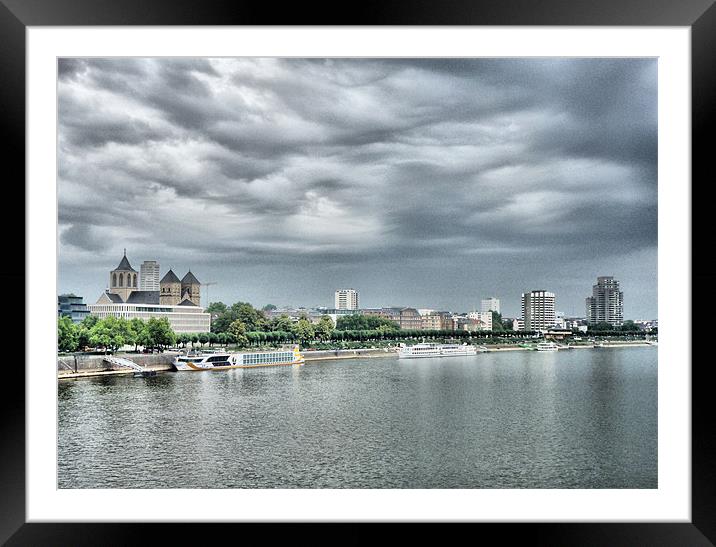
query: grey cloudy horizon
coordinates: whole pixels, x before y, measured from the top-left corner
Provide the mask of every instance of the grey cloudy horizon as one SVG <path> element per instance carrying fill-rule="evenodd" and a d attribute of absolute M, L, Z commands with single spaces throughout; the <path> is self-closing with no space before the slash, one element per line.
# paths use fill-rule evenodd
<path fill-rule="evenodd" d="M 625 318 L 657 318 L 657 59 L 342 59 L 206 58 L 93 58 L 58 60 L 58 176 L 59 292 L 73 292 L 93 303 L 106 287 L 109 271 L 118 265 L 124 247 L 135 270 L 143 260 L 160 260 L 162 276 L 170 266 L 180 277 L 190 268 L 202 282 L 214 281 L 209 299 L 293 306 L 332 306 L 334 289 L 352 287 L 360 290 L 361 306 L 405 306 L 468 311 L 489 295 L 501 298 L 504 315 L 518 316 L 520 293 L 539 288 L 557 293 L 557 309 L 579 317 L 598 275 L 615 275 L 625 292 Z"/>

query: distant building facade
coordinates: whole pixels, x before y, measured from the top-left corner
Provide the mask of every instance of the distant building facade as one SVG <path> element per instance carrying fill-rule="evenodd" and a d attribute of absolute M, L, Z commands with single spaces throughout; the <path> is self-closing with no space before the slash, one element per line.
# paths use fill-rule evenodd
<path fill-rule="evenodd" d="M 340 289 L 335 291 L 334 300 L 334 308 L 340 310 L 355 310 L 359 308 L 358 291 L 351 289 Z"/>
<path fill-rule="evenodd" d="M 593 285 L 592 296 L 586 298 L 585 303 L 587 321 L 591 325 L 604 322 L 614 326 L 620 326 L 623 322 L 623 292 L 620 290 L 619 281 L 611 276 L 601 276 L 597 278 L 597 284 Z"/>
<path fill-rule="evenodd" d="M 158 262 L 153 260 L 151 261 L 144 261 L 140 266 L 140 284 L 139 288 L 143 291 L 159 291 L 160 289 L 159 283 L 160 279 L 159 273 L 160 271 L 160 266 Z"/>
<path fill-rule="evenodd" d="M 388 319 L 396 323 L 400 329 L 409 330 L 420 330 L 422 327 L 422 319 L 420 314 L 417 309 L 408 307 L 389 307 L 387 308 L 366 308 L 362 309 L 362 314 L 382 317 Z"/>
<path fill-rule="evenodd" d="M 523 325 L 522 330 L 531 331 L 545 331 L 553 327 L 556 321 L 555 304 L 556 297 L 554 293 L 543 290 L 534 290 L 528 293 L 523 293 L 521 299 L 522 319 Z"/>
<path fill-rule="evenodd" d="M 467 317 L 472 320 L 477 322 L 478 330 L 492 330 L 492 311 L 484 311 L 476 312 L 467 313 Z M 498 306 L 499 309 L 499 303 Z"/>
<path fill-rule="evenodd" d="M 202 333 L 210 331 L 211 317 L 199 304 L 200 283 L 190 270 L 181 281 L 171 270 L 160 281 L 158 290 L 139 290 L 137 274 L 128 261 L 126 251 L 117 268 L 110 272 L 110 286 L 98 299 L 96 303 L 87 306 L 91 314 L 102 318 L 111 316 L 129 319 L 138 318 L 146 320 L 152 317 L 167 317 L 171 327 L 176 333 Z"/>
<path fill-rule="evenodd" d="M 72 294 L 64 294 L 58 296 L 58 317 L 70 317 L 74 323 L 79 323 L 90 314 L 90 310 L 83 301 L 83 297 Z"/>
<path fill-rule="evenodd" d="M 495 312 L 500 313 L 500 300 L 494 297 L 489 297 L 491 298 L 481 300 L 481 311 L 484 312 L 494 311 Z"/>
<path fill-rule="evenodd" d="M 421 317 L 421 330 L 453 330 L 454 328 L 451 313 L 446 311 L 426 310 L 418 310 Z"/>

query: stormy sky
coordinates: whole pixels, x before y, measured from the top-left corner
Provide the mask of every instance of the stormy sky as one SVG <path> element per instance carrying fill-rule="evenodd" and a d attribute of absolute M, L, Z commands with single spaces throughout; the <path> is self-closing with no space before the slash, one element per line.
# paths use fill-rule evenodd
<path fill-rule="evenodd" d="M 622 283 L 626 319 L 657 318 L 657 60 L 651 59 L 432 59 L 96 58 L 59 60 L 58 211 L 59 293 L 74 292 L 95 303 L 124 249 L 136 270 L 143 260 L 159 259 L 162 276 L 170 266 L 181 277 L 190 268 L 200 281 L 218 283 L 209 287 L 210 301 L 248 301 L 255 305 L 332 306 L 335 288 L 356 287 L 363 307 L 410 306 L 468 312 L 489 296 L 501 298 L 504 315 L 518 316 L 521 292 L 542 288 L 557 293 L 557 309 L 569 315 L 584 316 L 584 300 L 599 275 L 614 275 Z"/>

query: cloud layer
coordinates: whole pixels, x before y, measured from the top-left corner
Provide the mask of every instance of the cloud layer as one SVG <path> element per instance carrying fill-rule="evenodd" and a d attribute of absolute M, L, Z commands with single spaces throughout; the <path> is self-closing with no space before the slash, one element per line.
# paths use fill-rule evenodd
<path fill-rule="evenodd" d="M 61 283 L 103 288 L 93 272 L 113 268 L 124 246 L 136 262 L 161 256 L 163 270 L 174 262 L 228 281 L 216 294 L 231 300 L 234 289 L 247 301 L 271 297 L 264 287 L 248 281 L 227 287 L 230 272 L 245 271 L 275 275 L 276 268 L 310 265 L 323 293 L 296 295 L 293 304 L 328 304 L 334 288 L 350 281 L 325 273 L 350 269 L 352 280 L 372 279 L 364 293 L 384 294 L 390 284 L 368 274 L 393 263 L 417 293 L 436 291 L 433 269 L 448 265 L 481 274 L 482 283 L 465 288 L 471 293 L 492 287 L 508 299 L 534 287 L 529 270 L 539 271 L 542 266 L 594 265 L 584 288 L 567 293 L 566 285 L 555 278 L 553 287 L 565 286 L 564 296 L 576 307 L 604 268 L 655 248 L 657 237 L 657 144 L 656 59 L 154 59 L 116 58 L 59 60 L 59 210 Z M 488 263 L 503 268 L 533 264 L 509 286 L 484 278 Z M 433 304 L 460 308 L 460 295 Z M 298 285 L 284 289 L 274 294 L 296 294 Z M 507 270 L 493 272 L 496 278 L 507 278 Z M 638 269 L 637 264 L 624 264 L 624 272 Z M 290 275 L 275 282 L 292 284 Z"/>

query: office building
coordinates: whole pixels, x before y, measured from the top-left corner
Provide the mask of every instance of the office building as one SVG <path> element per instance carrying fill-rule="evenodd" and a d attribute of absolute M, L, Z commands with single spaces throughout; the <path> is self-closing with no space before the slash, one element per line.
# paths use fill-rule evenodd
<path fill-rule="evenodd" d="M 555 306 L 555 302 L 556 298 L 554 293 L 543 290 L 535 290 L 528 293 L 523 293 L 521 301 L 523 329 L 529 331 L 546 331 L 554 326 L 556 321 Z"/>
<path fill-rule="evenodd" d="M 489 297 L 491 298 L 481 300 L 481 311 L 486 312 L 493 311 L 500 314 L 500 300 L 494 297 Z"/>
<path fill-rule="evenodd" d="M 70 317 L 74 323 L 79 323 L 90 314 L 90 312 L 87 306 L 83 301 L 83 297 L 72 294 L 64 294 L 58 296 L 58 317 Z"/>
<path fill-rule="evenodd" d="M 358 309 L 358 292 L 353 289 L 340 289 L 335 291 L 335 309 L 342 310 L 353 310 Z"/>
<path fill-rule="evenodd" d="M 140 267 L 140 290 L 145 291 L 159 291 L 160 287 L 160 279 L 159 275 L 160 269 L 160 264 L 156 261 L 144 261 Z"/>
<path fill-rule="evenodd" d="M 597 284 L 593 285 L 592 296 L 586 298 L 586 316 L 588 324 L 593 325 L 600 323 L 607 323 L 613 326 L 620 326 L 623 322 L 623 292 L 620 291 L 619 281 L 610 276 L 601 276 L 597 278 Z"/>

